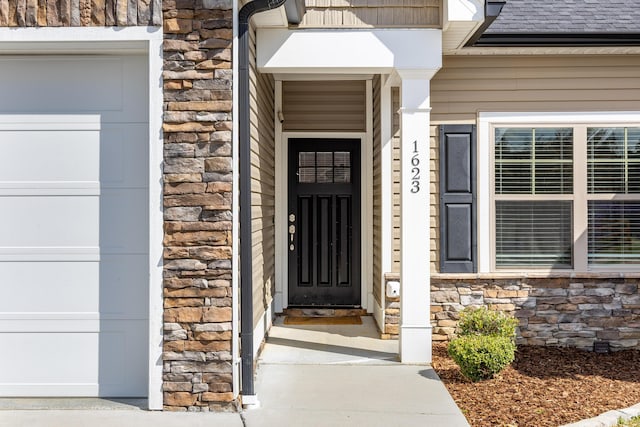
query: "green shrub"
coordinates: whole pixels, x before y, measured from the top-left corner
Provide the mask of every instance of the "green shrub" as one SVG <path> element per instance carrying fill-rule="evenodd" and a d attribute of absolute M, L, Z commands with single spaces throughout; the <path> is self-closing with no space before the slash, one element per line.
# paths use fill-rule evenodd
<path fill-rule="evenodd" d="M 636 416 L 626 420 L 621 417 L 619 417 L 616 425 L 622 427 L 640 427 L 640 416 Z"/>
<path fill-rule="evenodd" d="M 518 326 L 518 322 L 515 318 L 508 316 L 502 312 L 490 310 L 483 307 L 478 309 L 471 308 L 467 308 L 462 311 L 460 317 L 458 324 L 458 336 L 481 335 L 506 337 L 514 339 L 516 327 Z"/>
<path fill-rule="evenodd" d="M 628 427 L 640 427 L 640 414 L 639 416 L 635 416 L 628 420 Z"/>
<path fill-rule="evenodd" d="M 501 312 L 483 308 L 468 308 L 462 311 L 458 325 L 458 337 L 451 341 L 448 348 L 448 353 L 460 368 L 463 375 L 473 381 L 477 381 L 491 378 L 508 366 L 514 360 L 516 347 L 515 343 L 516 329 L 518 320 Z"/>
<path fill-rule="evenodd" d="M 448 353 L 460 368 L 463 375 L 473 381 L 493 378 L 496 374 L 500 372 L 514 360 L 516 347 L 513 338 L 509 337 L 494 335 L 467 335 L 457 337 L 450 342 L 448 348 Z"/>

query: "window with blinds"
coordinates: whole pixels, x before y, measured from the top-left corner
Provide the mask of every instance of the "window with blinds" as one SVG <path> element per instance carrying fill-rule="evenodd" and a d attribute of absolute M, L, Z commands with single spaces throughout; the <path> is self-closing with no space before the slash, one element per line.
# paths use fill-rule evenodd
<path fill-rule="evenodd" d="M 640 264 L 640 202 L 592 201 L 588 201 L 588 258 L 589 264 Z"/>
<path fill-rule="evenodd" d="M 571 194 L 573 190 L 573 129 L 569 128 L 496 128 L 495 167 L 496 194 Z"/>
<path fill-rule="evenodd" d="M 572 216 L 573 172 L 573 129 L 564 127 L 552 128 L 495 128 L 495 173 L 495 258 L 497 267 L 521 267 L 572 268 Z M 563 199 L 549 200 L 550 195 L 558 196 L 569 195 Z"/>
<path fill-rule="evenodd" d="M 494 184 L 493 203 L 495 226 L 494 255 L 496 268 L 553 268 L 570 269 L 577 264 L 580 269 L 590 269 L 613 264 L 640 264 L 640 126 L 591 126 L 585 125 L 524 127 L 520 126 L 495 127 L 493 133 Z"/>
<path fill-rule="evenodd" d="M 640 201 L 626 200 L 617 201 L 611 199 L 626 198 L 633 198 L 640 193 L 640 128 L 616 127 L 587 127 L 587 147 L 588 227 L 588 264 L 640 264 Z"/>
<path fill-rule="evenodd" d="M 572 203 L 568 201 L 496 201 L 496 262 L 498 266 L 518 266 L 564 268 L 571 268 L 572 258 Z"/>

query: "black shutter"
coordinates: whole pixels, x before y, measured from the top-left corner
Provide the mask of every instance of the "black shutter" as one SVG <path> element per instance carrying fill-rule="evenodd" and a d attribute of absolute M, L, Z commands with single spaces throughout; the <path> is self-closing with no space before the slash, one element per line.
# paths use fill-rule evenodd
<path fill-rule="evenodd" d="M 441 125 L 440 130 L 440 240 L 440 272 L 445 273 L 471 273 L 477 271 L 476 225 L 476 132 L 475 125 Z"/>

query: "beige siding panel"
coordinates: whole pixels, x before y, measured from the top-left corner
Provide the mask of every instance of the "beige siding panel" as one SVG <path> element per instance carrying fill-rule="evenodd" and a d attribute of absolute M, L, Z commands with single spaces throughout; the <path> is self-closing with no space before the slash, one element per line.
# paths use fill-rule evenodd
<path fill-rule="evenodd" d="M 439 231 L 439 188 L 438 184 L 439 170 L 439 126 L 432 125 L 430 129 L 430 194 L 431 192 L 430 201 L 430 268 L 431 272 L 439 272 L 439 247 L 438 245 L 440 232 Z"/>
<path fill-rule="evenodd" d="M 401 213 L 400 198 L 400 117 L 398 112 L 400 107 L 400 97 L 398 88 L 392 88 L 392 170 L 393 178 L 392 187 L 393 195 L 392 200 L 393 212 L 392 225 L 393 229 L 392 236 L 392 273 L 400 273 L 400 217 Z"/>
<path fill-rule="evenodd" d="M 345 131 L 364 132 L 366 128 L 366 122 L 365 81 L 285 81 L 283 85 L 283 112 L 284 118 L 283 131 Z"/>
<path fill-rule="evenodd" d="M 362 27 L 367 26 L 366 22 L 377 21 L 379 18 L 380 9 L 376 8 L 367 8 L 361 7 L 359 8 L 353 8 L 343 9 L 343 26 L 348 27 Z"/>
<path fill-rule="evenodd" d="M 382 273 L 382 193 L 381 132 L 381 80 L 380 76 L 376 76 L 373 80 L 373 92 L 372 96 L 373 102 L 373 205 L 373 291 L 374 297 L 379 304 L 382 304 Z"/>
<path fill-rule="evenodd" d="M 389 27 L 416 28 L 440 28 L 442 11 L 441 0 L 305 0 L 307 9 L 299 28 L 363 28 L 378 27 L 385 28 Z"/>
<path fill-rule="evenodd" d="M 343 13 L 342 9 L 334 9 L 328 8 L 323 10 L 323 20 L 324 26 L 332 28 L 338 27 L 342 27 L 343 17 Z"/>
<path fill-rule="evenodd" d="M 251 176 L 252 260 L 254 327 L 260 322 L 273 298 L 275 282 L 275 152 L 274 105 L 274 81 L 272 76 L 259 73 L 256 68 L 255 59 L 255 54 L 252 54 L 250 64 L 250 126 L 251 148 Z M 255 31 L 253 27 L 250 34 L 251 40 L 251 51 L 255 53 Z"/>
<path fill-rule="evenodd" d="M 324 23 L 324 9 L 307 8 L 307 9 L 303 17 L 303 21 L 313 22 L 315 27 L 321 28 L 325 26 Z"/>
<path fill-rule="evenodd" d="M 640 97 L 640 56 L 554 56 L 506 57 L 445 57 L 442 68 L 431 81 L 432 119 L 434 123 L 474 123 L 479 111 L 612 111 L 637 110 Z"/>

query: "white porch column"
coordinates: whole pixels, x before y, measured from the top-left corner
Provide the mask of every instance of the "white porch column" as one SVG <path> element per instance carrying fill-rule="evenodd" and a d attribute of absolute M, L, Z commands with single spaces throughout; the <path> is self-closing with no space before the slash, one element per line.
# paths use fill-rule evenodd
<path fill-rule="evenodd" d="M 435 72 L 432 70 L 397 70 L 401 80 L 400 100 L 401 142 L 401 286 L 400 358 L 403 363 L 432 363 L 432 329 L 430 323 L 430 152 L 430 79 Z"/>

